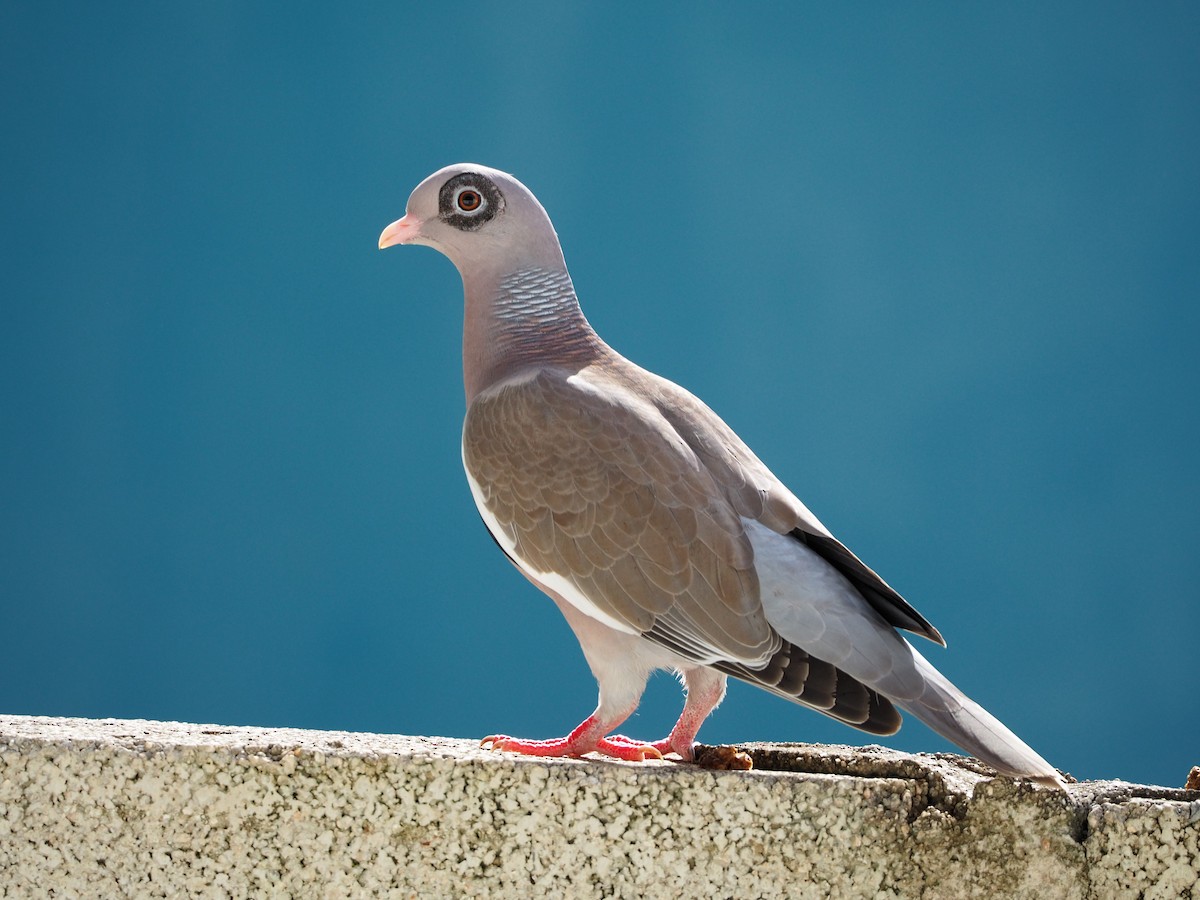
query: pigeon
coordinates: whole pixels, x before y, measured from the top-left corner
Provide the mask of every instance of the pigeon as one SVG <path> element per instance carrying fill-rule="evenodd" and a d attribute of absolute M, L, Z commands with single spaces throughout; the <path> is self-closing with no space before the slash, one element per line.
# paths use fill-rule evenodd
<path fill-rule="evenodd" d="M 939 631 L 826 528 L 717 414 L 687 390 L 627 360 L 602 340 L 584 317 L 551 219 L 534 194 L 511 174 L 477 164 L 457 164 L 435 172 L 413 189 L 403 217 L 383 229 L 378 246 L 427 245 L 447 256 L 460 272 L 464 290 L 463 373 L 467 407 L 462 436 L 462 457 L 471 493 L 490 535 L 520 572 L 555 603 L 573 630 L 600 690 L 596 710 L 564 738 L 536 740 L 497 734 L 484 738 L 483 747 L 531 755 L 573 757 L 596 753 L 634 762 L 672 754 L 693 761 L 697 731 L 724 697 L 729 675 L 876 736 L 896 733 L 903 709 L 1003 774 L 1062 789 L 1060 773 L 997 719 L 953 685 L 900 634 L 901 629 L 945 646 Z M 677 672 L 687 692 L 681 716 L 664 739 L 648 743 L 613 733 L 636 710 L 650 674 L 661 669 Z"/>

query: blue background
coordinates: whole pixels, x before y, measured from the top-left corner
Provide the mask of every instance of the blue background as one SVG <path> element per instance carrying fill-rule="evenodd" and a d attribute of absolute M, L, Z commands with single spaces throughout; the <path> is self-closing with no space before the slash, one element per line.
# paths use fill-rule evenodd
<path fill-rule="evenodd" d="M 563 734 L 593 708 L 595 685 L 559 613 L 502 559 L 478 520 L 461 471 L 460 281 L 448 261 L 428 250 L 375 250 L 377 236 L 429 172 L 472 159 L 517 173 L 551 210 L 588 317 L 615 348 L 692 389 L 723 415 L 828 525 L 944 631 L 951 648 L 921 650 L 1052 761 L 1077 775 L 1179 784 L 1200 755 L 1197 637 L 1197 336 L 1200 332 L 1200 13 L 1195 5 L 871 5 L 850 11 L 769 5 L 633 16 L 557 3 L 519 7 L 385 3 L 365 13 L 213 3 L 96 9 L 21 3 L 7 6 L 0 41 L 4 120 L 0 380 L 0 712 L 133 717 L 466 736 Z M 700 738 L 865 742 L 871 738 L 739 684 Z M 625 732 L 648 739 L 665 735 L 681 704 L 677 685 L 660 675 Z M 914 751 L 949 748 L 912 719 L 890 745 Z"/>

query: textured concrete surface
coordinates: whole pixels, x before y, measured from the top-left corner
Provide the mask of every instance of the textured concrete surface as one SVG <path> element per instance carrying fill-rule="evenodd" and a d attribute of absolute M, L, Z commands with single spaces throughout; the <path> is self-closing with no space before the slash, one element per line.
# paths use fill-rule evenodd
<path fill-rule="evenodd" d="M 751 771 L 712 771 L 675 763 L 630 764 L 598 760 L 535 760 L 491 753 L 462 740 L 112 720 L 80 720 L 0 716 L 0 897 L 490 897 L 875 897 L 1200 898 L 1200 792 L 1105 782 L 1072 784 L 1069 795 L 989 777 L 979 764 L 953 756 L 911 756 L 877 748 L 747 745 L 757 767 Z"/>

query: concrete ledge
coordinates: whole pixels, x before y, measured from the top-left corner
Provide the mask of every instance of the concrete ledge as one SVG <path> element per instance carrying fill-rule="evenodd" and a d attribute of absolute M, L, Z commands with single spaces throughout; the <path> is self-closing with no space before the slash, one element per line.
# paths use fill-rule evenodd
<path fill-rule="evenodd" d="M 749 745 L 754 771 L 713 771 L 676 763 L 631 764 L 598 760 L 538 760 L 491 753 L 462 740 L 134 721 L 0 717 L 0 897 L 532 897 L 877 897 L 1200 898 L 1200 792 L 1108 782 L 1073 783 L 1069 795 L 988 777 L 983 766 L 959 757 L 807 745 Z"/>

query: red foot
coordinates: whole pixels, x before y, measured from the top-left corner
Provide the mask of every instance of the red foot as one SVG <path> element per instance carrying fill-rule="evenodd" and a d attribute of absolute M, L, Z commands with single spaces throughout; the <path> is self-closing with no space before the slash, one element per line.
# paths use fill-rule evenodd
<path fill-rule="evenodd" d="M 648 745 L 657 751 L 662 758 L 669 753 L 675 753 L 684 761 L 694 761 L 694 746 L 692 742 L 673 742 L 671 736 L 658 741 L 650 742 Z M 619 735 L 611 735 L 608 740 L 615 743 L 631 745 L 648 746 L 641 742 Z"/>
<path fill-rule="evenodd" d="M 625 760 L 642 762 L 648 759 L 663 759 L 663 754 L 655 745 L 634 741 L 618 735 L 599 740 L 597 750 L 609 756 Z"/>
<path fill-rule="evenodd" d="M 601 738 L 590 741 L 579 740 L 574 735 L 563 738 L 544 740 L 528 740 L 515 738 L 505 735 L 491 735 L 481 740 L 481 746 L 489 749 L 537 756 L 556 757 L 579 757 L 588 752 L 598 752 L 618 759 L 640 762 L 650 758 L 661 759 L 663 754 L 656 746 L 630 740 L 621 736 L 610 738 Z"/>

